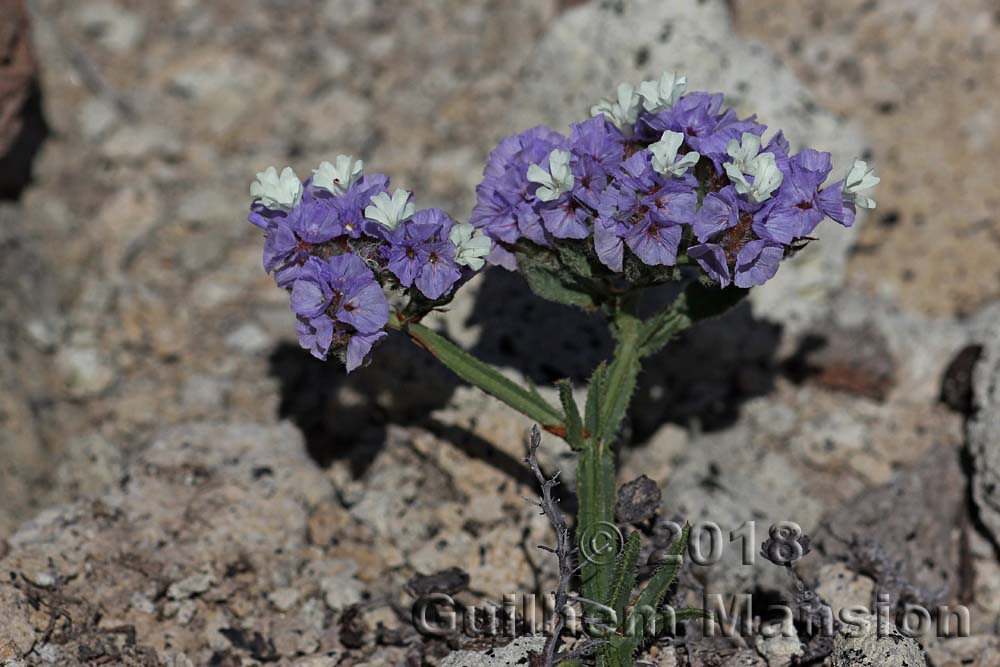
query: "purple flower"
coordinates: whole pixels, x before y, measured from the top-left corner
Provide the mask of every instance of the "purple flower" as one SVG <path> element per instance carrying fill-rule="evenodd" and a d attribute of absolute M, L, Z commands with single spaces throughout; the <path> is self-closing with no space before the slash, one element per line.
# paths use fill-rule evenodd
<path fill-rule="evenodd" d="M 852 201 L 845 201 L 843 197 L 844 179 L 824 188 L 819 193 L 817 198 L 818 206 L 825 214 L 838 223 L 845 227 L 851 227 L 854 223 L 856 215 L 856 204 Z"/>
<path fill-rule="evenodd" d="M 826 214 L 823 207 L 829 207 L 829 203 L 821 199 L 819 187 L 826 179 L 831 169 L 830 154 L 806 148 L 787 160 L 782 184 L 772 201 L 768 202 L 757 217 L 755 228 L 759 236 L 781 243 L 789 243 L 795 238 L 808 236 L 823 219 Z"/>
<path fill-rule="evenodd" d="M 294 231 L 299 238 L 307 243 L 318 244 L 332 240 L 343 233 L 343 225 L 339 213 L 333 204 L 337 198 L 325 191 L 311 186 L 311 182 L 307 181 L 300 203 L 294 212 Z"/>
<path fill-rule="evenodd" d="M 363 333 L 372 333 L 384 327 L 388 320 L 389 307 L 382 290 L 372 272 L 360 258 L 352 254 L 334 255 L 326 261 L 311 256 L 304 265 L 291 291 L 291 309 L 298 315 L 307 319 L 312 319 L 324 314 Z"/>
<path fill-rule="evenodd" d="M 691 246 L 687 250 L 688 257 L 694 260 L 704 269 L 708 276 L 720 284 L 720 287 L 725 287 L 730 284 L 731 280 L 729 264 L 725 249 L 720 245 L 712 243 L 705 243 Z"/>
<path fill-rule="evenodd" d="M 301 348 L 308 350 L 316 359 L 325 360 L 333 341 L 334 329 L 334 322 L 326 314 L 310 319 L 299 317 L 296 324 L 296 328 Z"/>
<path fill-rule="evenodd" d="M 572 124 L 567 146 L 575 159 L 574 164 L 584 158 L 588 158 L 606 175 L 615 172 L 623 161 L 625 139 L 620 130 L 613 125 L 604 115 L 599 115 L 577 124 Z M 574 176 L 579 176 L 574 169 Z"/>
<path fill-rule="evenodd" d="M 377 332 L 366 334 L 358 333 L 348 334 L 349 338 L 347 342 L 346 349 L 345 363 L 348 374 L 367 362 L 367 358 L 375 343 L 389 335 L 384 331 L 377 331 Z"/>
<path fill-rule="evenodd" d="M 370 204 L 371 197 L 381 193 L 388 193 L 389 179 L 384 174 L 365 174 L 344 193 L 333 198 L 332 205 L 339 219 L 343 234 L 356 239 L 365 234 L 381 239 L 381 227 L 365 218 L 364 209 Z"/>
<path fill-rule="evenodd" d="M 440 209 L 424 209 L 414 213 L 413 217 L 385 236 L 390 245 L 382 249 L 382 255 L 387 260 L 389 268 L 405 288 L 414 285 L 428 298 L 435 300 L 445 295 L 461 277 L 461 271 L 455 260 L 457 249 L 447 236 L 455 222 Z"/>
<path fill-rule="evenodd" d="M 590 235 L 590 230 L 587 221 L 590 216 L 589 211 L 572 196 L 566 195 L 546 205 L 539 211 L 545 229 L 556 238 L 564 238 L 583 239 Z"/>
<path fill-rule="evenodd" d="M 763 284 L 774 276 L 784 255 L 784 249 L 782 245 L 761 239 L 748 242 L 740 251 L 736 259 L 734 283 L 737 287 L 746 288 Z"/>
<path fill-rule="evenodd" d="M 397 278 L 402 286 L 410 287 L 425 264 L 429 254 L 425 246 L 429 238 L 435 234 L 436 229 L 434 225 L 427 225 L 415 224 L 410 220 L 405 222 L 388 235 L 391 244 L 381 249 L 382 255 L 387 261 L 387 267 Z"/>
<path fill-rule="evenodd" d="M 539 203 L 533 195 L 538 185 L 528 181 L 526 177 L 528 167 L 532 164 L 547 165 L 548 156 L 552 150 L 562 147 L 565 142 L 564 137 L 550 129 L 540 126 L 503 139 L 488 157 L 483 180 L 477 187 L 477 202 L 469 219 L 472 224 L 483 229 L 484 233 L 495 240 L 512 243 L 523 237 L 541 244 L 546 244 L 545 234 L 536 207 Z"/>
<path fill-rule="evenodd" d="M 690 148 L 711 159 L 720 172 L 722 163 L 728 160 L 726 149 L 730 139 L 739 139 L 744 131 L 760 135 L 766 127 L 756 122 L 754 115 L 741 121 L 731 107 L 720 112 L 723 102 L 723 95 L 695 92 L 683 96 L 671 108 L 653 114 L 642 113 L 637 123 L 637 131 L 644 141 L 656 141 L 666 129 L 685 134 L 685 142 Z"/>
<path fill-rule="evenodd" d="M 616 272 L 621 270 L 625 244 L 647 265 L 672 265 L 675 261 L 683 224 L 693 222 L 697 204 L 696 181 L 691 177 L 662 179 L 650 166 L 650 151 L 640 151 L 624 162 L 616 179 L 601 195 L 594 232 L 595 249 L 601 262 Z"/>
<path fill-rule="evenodd" d="M 728 186 L 719 191 L 707 194 L 704 199 L 701 207 L 696 214 L 693 229 L 697 239 L 703 242 L 719 232 L 736 226 L 739 222 L 739 203 L 734 186 Z"/>
<path fill-rule="evenodd" d="M 375 342 L 385 336 L 383 329 L 388 321 L 389 307 L 384 294 L 373 273 L 359 257 L 351 254 L 334 255 L 326 261 L 312 256 L 303 264 L 291 290 L 291 308 L 298 317 L 297 330 L 301 346 L 318 358 L 325 359 L 332 348 L 346 351 L 349 372 L 361 364 Z"/>

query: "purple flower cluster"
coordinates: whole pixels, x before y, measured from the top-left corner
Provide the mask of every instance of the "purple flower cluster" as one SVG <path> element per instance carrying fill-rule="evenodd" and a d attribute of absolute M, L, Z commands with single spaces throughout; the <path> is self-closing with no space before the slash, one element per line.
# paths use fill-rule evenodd
<path fill-rule="evenodd" d="M 342 358 L 350 372 L 364 363 L 374 344 L 385 337 L 390 307 L 384 289 L 398 290 L 412 300 L 433 304 L 449 297 L 457 284 L 481 266 L 489 243 L 469 225 L 458 225 L 438 208 L 415 211 L 408 192 L 398 190 L 390 195 L 388 178 L 381 174 L 361 175 L 361 162 L 340 155 L 335 166 L 325 162 L 303 184 L 288 167 L 279 176 L 274 167 L 260 173 L 251 188 L 253 199 L 249 221 L 265 231 L 263 268 L 274 275 L 277 284 L 291 293 L 291 308 L 298 320 L 297 330 L 302 347 L 323 360 L 333 351 Z"/>
<path fill-rule="evenodd" d="M 592 118 L 572 126 L 568 137 L 541 126 L 504 139 L 489 156 L 470 221 L 494 242 L 488 261 L 516 270 L 515 249 L 529 243 L 548 247 L 562 239 L 586 239 L 598 261 L 613 272 L 621 272 L 627 252 L 646 266 L 671 266 L 690 258 L 721 286 L 748 287 L 764 283 L 774 275 L 782 258 L 797 241 L 808 237 L 826 216 L 847 227 L 854 223 L 855 206 L 874 202 L 845 188 L 845 180 L 823 187 L 831 170 L 830 154 L 809 149 L 792 154 L 780 130 L 763 146 L 761 138 L 766 128 L 752 117 L 740 119 L 734 110 L 723 107 L 723 95 L 698 92 L 684 94 L 687 80 L 666 74 L 662 82 L 644 82 L 638 93 L 625 83 L 619 88 L 617 102 L 607 101 L 595 107 Z M 868 187 L 878 180 L 862 163 L 856 163 L 858 188 Z"/>

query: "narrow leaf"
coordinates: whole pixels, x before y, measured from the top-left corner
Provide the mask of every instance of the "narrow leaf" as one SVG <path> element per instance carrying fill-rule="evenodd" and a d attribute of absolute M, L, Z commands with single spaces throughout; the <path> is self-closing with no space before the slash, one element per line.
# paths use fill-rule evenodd
<path fill-rule="evenodd" d="M 636 569 L 640 552 L 640 540 L 639 531 L 631 532 L 617 564 L 613 580 L 610 598 L 608 602 L 615 611 L 620 627 L 624 625 L 625 617 L 625 610 L 636 582 Z"/>
<path fill-rule="evenodd" d="M 504 376 L 495 369 L 469 354 L 444 337 L 419 323 L 410 323 L 403 326 L 404 331 L 462 379 L 502 401 L 515 410 L 538 422 L 544 427 L 559 427 L 562 423 L 562 415 L 535 393 L 525 389 Z"/>
<path fill-rule="evenodd" d="M 687 547 L 690 530 L 690 526 L 686 524 L 683 529 L 681 534 L 669 547 L 663 561 L 658 567 L 654 574 L 636 600 L 636 606 L 648 606 L 655 609 L 662 601 L 666 593 L 675 580 L 680 570 L 683 558 L 682 556 Z"/>
<path fill-rule="evenodd" d="M 581 417 L 574 397 L 572 384 L 567 380 L 560 380 L 557 384 L 562 405 L 566 420 L 566 427 L 567 431 L 566 438 L 567 441 L 573 449 L 581 449 L 583 446 L 583 422 Z"/>
<path fill-rule="evenodd" d="M 604 380 L 607 368 L 605 362 L 602 361 L 595 369 L 592 375 L 589 386 L 585 407 L 585 426 L 588 433 L 588 438 L 595 439 L 599 438 L 601 401 L 604 394 L 605 388 Z"/>

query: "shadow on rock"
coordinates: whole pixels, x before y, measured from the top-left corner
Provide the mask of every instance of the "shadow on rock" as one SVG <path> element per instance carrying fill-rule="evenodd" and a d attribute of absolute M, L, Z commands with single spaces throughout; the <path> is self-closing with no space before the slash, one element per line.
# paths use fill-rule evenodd
<path fill-rule="evenodd" d="M 745 302 L 720 318 L 704 322 L 677 337 L 665 350 L 646 361 L 630 413 L 633 442 L 642 442 L 666 421 L 686 426 L 696 421 L 704 431 L 730 426 L 737 418 L 741 404 L 749 398 L 769 393 L 779 370 L 775 358 L 781 335 L 781 327 L 755 318 L 749 304 Z M 612 355 L 612 341 L 602 317 L 541 299 L 529 291 L 520 275 L 494 268 L 486 273 L 468 324 L 478 326 L 484 332 L 471 352 L 488 363 L 516 368 L 538 385 L 547 385 L 563 377 L 584 385 L 596 364 Z M 651 300 L 666 304 L 671 296 L 668 289 Z"/>
<path fill-rule="evenodd" d="M 270 374 L 279 380 L 281 391 L 279 416 L 290 420 L 302 431 L 310 456 L 321 466 L 327 466 L 336 460 L 348 460 L 355 476 L 363 475 L 385 441 L 385 429 L 388 424 L 410 425 L 425 422 L 429 413 L 445 405 L 458 385 L 457 378 L 403 336 L 392 335 L 380 345 L 375 363 L 347 375 L 341 363 L 318 361 L 294 344 L 281 344 L 270 355 Z"/>

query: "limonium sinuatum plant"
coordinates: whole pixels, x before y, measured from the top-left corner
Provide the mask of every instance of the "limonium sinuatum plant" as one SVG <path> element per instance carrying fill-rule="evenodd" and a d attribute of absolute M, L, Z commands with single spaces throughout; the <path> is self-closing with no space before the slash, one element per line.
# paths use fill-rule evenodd
<path fill-rule="evenodd" d="M 804 246 L 825 217 L 850 228 L 859 209 L 876 206 L 868 191 L 880 180 L 864 161 L 854 161 L 842 179 L 831 178 L 831 154 L 809 148 L 793 152 L 781 131 L 769 132 L 754 116 L 740 118 L 719 93 L 688 92 L 686 78 L 669 73 L 638 85 L 621 84 L 613 97 L 595 104 L 589 117 L 561 132 L 540 126 L 503 139 L 488 156 L 470 220 L 458 223 L 443 210 L 419 207 L 412 192 L 392 188 L 386 175 L 366 172 L 362 162 L 344 154 L 320 164 L 304 182 L 291 168 L 266 168 L 252 182 L 250 221 L 264 232 L 263 267 L 288 294 L 300 344 L 318 359 L 341 359 L 349 373 L 368 362 L 391 328 L 408 335 L 466 381 L 486 391 L 565 440 L 578 455 L 576 532 L 581 541 L 598 525 L 614 522 L 615 475 L 613 450 L 644 359 L 701 319 L 718 315 L 776 274 L 782 261 Z M 546 400 L 533 387 L 522 387 L 420 322 L 429 313 L 450 303 L 461 286 L 489 263 L 523 275 L 528 287 L 545 300 L 580 307 L 606 319 L 616 343 L 612 358 L 594 370 L 582 410 L 568 381 L 558 383 L 558 405 Z M 678 558 L 667 559 L 635 594 L 638 536 L 633 534 L 614 563 L 580 562 L 579 588 L 588 614 L 605 613 L 608 633 L 596 656 L 600 665 L 627 665 L 643 642 L 659 631 L 630 623 L 639 605 L 659 606 L 677 574 Z M 673 285 L 670 305 L 649 305 L 648 288 Z M 678 557 L 687 538 L 684 533 L 670 550 Z"/>

